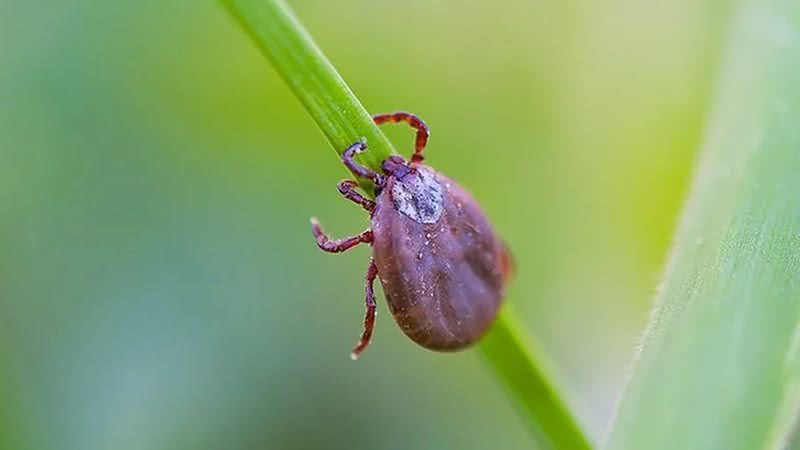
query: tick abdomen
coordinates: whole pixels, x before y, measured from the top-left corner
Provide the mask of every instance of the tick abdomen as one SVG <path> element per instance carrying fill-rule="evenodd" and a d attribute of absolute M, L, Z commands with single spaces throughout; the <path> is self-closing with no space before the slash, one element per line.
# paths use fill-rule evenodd
<path fill-rule="evenodd" d="M 405 334 L 422 346 L 436 350 L 455 350 L 469 345 L 481 337 L 491 324 L 502 301 L 505 281 L 504 267 L 498 266 L 497 261 L 505 260 L 505 249 L 497 239 L 486 217 L 469 194 L 451 180 L 425 166 L 418 166 L 415 170 L 398 179 L 391 178 L 377 199 L 372 221 L 373 251 L 378 272 L 391 312 Z"/>

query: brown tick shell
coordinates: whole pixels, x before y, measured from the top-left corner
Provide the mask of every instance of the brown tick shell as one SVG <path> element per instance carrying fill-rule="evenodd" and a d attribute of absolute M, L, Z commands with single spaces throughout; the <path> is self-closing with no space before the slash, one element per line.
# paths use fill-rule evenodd
<path fill-rule="evenodd" d="M 486 217 L 474 199 L 456 183 L 426 166 L 420 166 L 401 178 L 390 177 L 377 198 L 371 226 L 374 235 L 373 254 L 390 311 L 405 334 L 422 347 L 443 351 L 461 349 L 475 342 L 487 331 L 501 305 L 510 269 L 510 261 L 503 243 L 499 240 Z"/>

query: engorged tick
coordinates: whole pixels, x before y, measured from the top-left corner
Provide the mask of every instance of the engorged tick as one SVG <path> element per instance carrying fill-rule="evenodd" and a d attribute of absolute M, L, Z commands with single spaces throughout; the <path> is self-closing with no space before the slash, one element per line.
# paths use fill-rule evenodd
<path fill-rule="evenodd" d="M 373 284 L 376 276 L 380 278 L 390 311 L 403 332 L 414 341 L 425 348 L 441 351 L 459 350 L 475 342 L 487 331 L 499 309 L 511 271 L 510 256 L 475 200 L 456 183 L 422 163 L 424 149 L 430 134 L 428 127 L 419 117 L 406 112 L 373 115 L 375 124 L 405 122 L 416 129 L 415 150 L 409 163 L 399 156 L 391 156 L 382 162 L 382 175 L 355 162 L 354 156 L 368 148 L 363 140 L 352 144 L 342 154 L 342 162 L 355 176 L 369 178 L 376 186 L 376 200 L 369 200 L 356 191 L 358 183 L 350 179 L 338 182 L 338 190 L 346 198 L 358 204 L 370 213 L 371 227 L 358 235 L 340 240 L 332 240 L 324 234 L 316 218 L 311 218 L 312 230 L 320 249 L 334 253 L 343 252 L 361 243 L 369 243 L 373 248 L 366 275 L 366 313 L 362 336 L 350 355 L 354 360 L 366 348 L 372 335 L 376 312 Z"/>

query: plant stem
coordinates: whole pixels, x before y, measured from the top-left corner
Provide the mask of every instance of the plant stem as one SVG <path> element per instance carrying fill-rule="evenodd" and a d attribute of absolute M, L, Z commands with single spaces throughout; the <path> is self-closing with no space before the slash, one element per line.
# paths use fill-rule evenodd
<path fill-rule="evenodd" d="M 284 2 L 277 0 L 221 0 L 273 64 L 278 72 L 302 102 L 335 150 L 339 152 L 362 137 L 367 137 L 370 149 L 361 155 L 361 163 L 380 171 L 380 163 L 394 151 L 391 144 L 373 123 L 369 115 Z M 590 444 L 573 416 L 559 396 L 551 377 L 547 357 L 530 339 L 524 338 L 513 311 L 506 306 L 491 331 L 482 341 L 479 348 L 527 417 L 527 423 L 537 441 L 539 448 L 573 450 L 591 449 Z"/>
<path fill-rule="evenodd" d="M 340 154 L 350 145 L 365 137 L 370 148 L 356 158 L 363 164 L 379 171 L 382 161 L 395 152 L 391 143 L 373 122 L 371 117 L 287 5 L 281 0 L 221 0 L 232 14 L 300 100 L 336 152 Z M 361 185 L 371 194 L 371 186 L 367 179 L 360 179 Z"/>
<path fill-rule="evenodd" d="M 490 332 L 480 341 L 479 348 L 484 358 L 495 370 L 498 377 L 504 382 L 509 393 L 528 418 L 527 423 L 537 442 L 537 449 L 554 449 L 589 450 L 592 446 L 565 402 L 559 395 L 559 385 L 555 383 L 553 366 L 548 355 L 523 330 L 516 313 L 508 303 L 503 308 Z"/>
<path fill-rule="evenodd" d="M 800 127 L 800 8 L 796 0 L 741 0 L 738 4 L 698 170 L 667 270 L 644 339 L 636 369 L 624 395 L 608 448 L 619 449 L 747 450 L 784 448 L 800 412 Z"/>

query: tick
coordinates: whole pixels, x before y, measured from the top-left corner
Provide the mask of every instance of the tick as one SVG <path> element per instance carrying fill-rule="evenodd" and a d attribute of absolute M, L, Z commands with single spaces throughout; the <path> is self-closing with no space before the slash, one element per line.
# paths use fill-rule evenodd
<path fill-rule="evenodd" d="M 376 277 L 380 279 L 390 311 L 403 332 L 416 343 L 431 350 L 452 351 L 462 349 L 477 341 L 488 329 L 498 312 L 511 271 L 510 255 L 475 200 L 458 184 L 423 163 L 423 152 L 430 135 L 429 127 L 418 117 L 405 111 L 372 116 L 376 124 L 405 122 L 416 130 L 415 150 L 408 162 L 399 156 L 391 156 L 382 162 L 382 174 L 360 165 L 354 159 L 355 155 L 368 149 L 365 141 L 355 142 L 342 153 L 342 162 L 356 177 L 364 177 L 374 182 L 376 197 L 373 201 L 358 193 L 356 180 L 341 180 L 336 187 L 343 196 L 359 205 L 370 214 L 370 227 L 358 235 L 338 240 L 331 239 L 322 230 L 316 218 L 311 219 L 313 234 L 320 249 L 333 253 L 343 252 L 363 243 L 371 245 L 372 253 L 366 272 L 366 312 L 363 332 L 351 355 L 354 360 L 369 344 L 375 323 L 376 305 L 373 286 Z"/>

